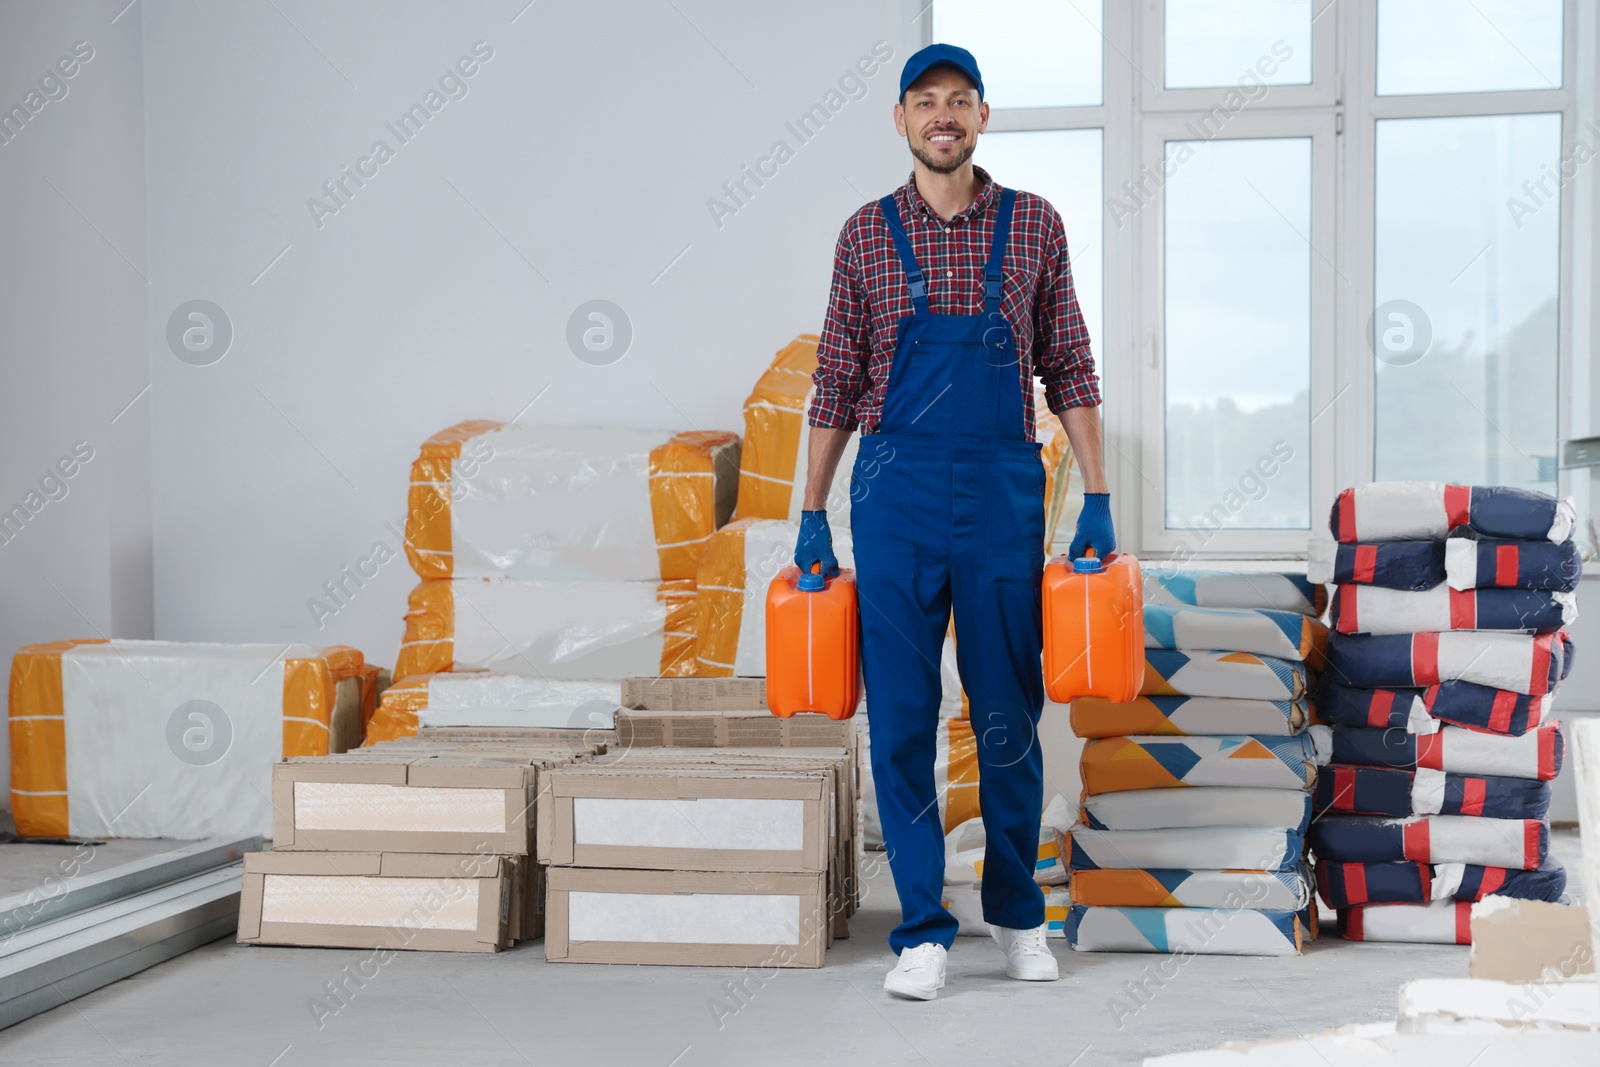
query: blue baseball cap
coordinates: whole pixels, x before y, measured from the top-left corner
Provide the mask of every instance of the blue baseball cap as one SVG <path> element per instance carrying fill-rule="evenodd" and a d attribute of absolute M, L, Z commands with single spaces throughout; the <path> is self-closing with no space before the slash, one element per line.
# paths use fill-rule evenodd
<path fill-rule="evenodd" d="M 903 69 L 900 81 L 900 96 L 902 100 L 908 89 L 925 73 L 935 67 L 950 67 L 962 73 L 973 83 L 981 100 L 984 94 L 984 87 L 975 57 L 969 51 L 954 45 L 939 43 L 923 48 L 908 59 Z"/>

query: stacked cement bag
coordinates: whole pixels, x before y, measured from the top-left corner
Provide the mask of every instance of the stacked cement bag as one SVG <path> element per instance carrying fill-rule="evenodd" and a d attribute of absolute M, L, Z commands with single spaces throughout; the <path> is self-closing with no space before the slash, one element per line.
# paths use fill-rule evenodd
<path fill-rule="evenodd" d="M 271 768 L 282 758 L 340 753 L 358 745 L 377 698 L 379 673 L 354 648 L 164 642 L 119 639 L 61 641 L 25 646 L 14 655 L 10 677 L 11 803 L 18 834 L 23 837 L 120 837 L 192 839 L 272 833 Z"/>
<path fill-rule="evenodd" d="M 694 580 L 703 547 L 733 510 L 740 441 L 734 433 L 645 431 L 619 428 L 521 426 L 469 420 L 425 441 L 412 470 L 406 551 L 422 581 L 411 594 L 396 678 L 463 670 L 486 670 L 565 680 L 693 673 Z"/>
<path fill-rule="evenodd" d="M 1246 955 L 1294 955 L 1315 932 L 1310 873 L 1304 861 L 1304 835 L 1311 819 L 1311 791 L 1329 742 L 1324 728 L 1312 725 L 1307 696 L 1325 649 L 1327 630 L 1317 618 L 1325 604 L 1323 588 L 1295 574 L 1146 569 L 1145 576 L 1146 672 L 1144 695 L 1129 705 L 1082 698 L 1071 706 L 1073 732 L 1088 739 L 1080 762 L 1085 798 L 1070 840 L 1071 896 L 1066 936 L 1076 950 Z"/>
<path fill-rule="evenodd" d="M 1571 502 L 1520 489 L 1403 481 L 1347 488 L 1334 502 L 1330 523 L 1334 539 L 1312 543 L 1311 576 L 1335 583 L 1328 668 L 1318 693 L 1318 713 L 1332 728 L 1332 757 L 1314 797 L 1320 815 L 1311 833 L 1320 895 L 1338 913 L 1341 936 L 1352 940 L 1469 944 L 1471 902 L 1489 894 L 1550 901 L 1562 899 L 1567 875 L 1548 852 L 1551 781 L 1562 767 L 1565 739 L 1548 717 L 1555 688 L 1571 667 L 1572 644 L 1562 628 L 1576 616 L 1574 597 L 1581 571 Z"/>

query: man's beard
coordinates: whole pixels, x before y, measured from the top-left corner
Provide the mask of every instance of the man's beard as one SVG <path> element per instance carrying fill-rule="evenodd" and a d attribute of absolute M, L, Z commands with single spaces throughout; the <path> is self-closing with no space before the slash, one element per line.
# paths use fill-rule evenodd
<path fill-rule="evenodd" d="M 946 163 L 938 161 L 923 148 L 915 147 L 911 148 L 913 156 L 930 170 L 936 173 L 952 173 L 970 160 L 975 153 L 975 144 L 967 144 L 951 163 Z"/>

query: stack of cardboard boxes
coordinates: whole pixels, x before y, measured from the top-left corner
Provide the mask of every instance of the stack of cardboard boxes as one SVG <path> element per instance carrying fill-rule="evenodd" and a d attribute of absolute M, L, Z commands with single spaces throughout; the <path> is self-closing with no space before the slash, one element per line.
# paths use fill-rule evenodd
<path fill-rule="evenodd" d="M 816 967 L 835 936 L 843 936 L 858 899 L 857 772 L 852 724 L 817 718 L 781 720 L 766 712 L 762 679 L 624 679 L 624 710 L 618 713 L 616 750 L 548 771 L 537 809 L 537 859 L 549 868 L 545 955 L 550 961 L 753 966 Z"/>
<path fill-rule="evenodd" d="M 273 775 L 274 849 L 246 857 L 238 939 L 241 943 L 492 952 L 543 934 L 543 871 L 532 854 L 535 801 L 554 770 L 606 747 L 568 731 L 523 731 L 514 738 L 478 730 L 472 738 L 419 738 L 385 743 L 334 756 L 289 759 L 275 766 Z"/>

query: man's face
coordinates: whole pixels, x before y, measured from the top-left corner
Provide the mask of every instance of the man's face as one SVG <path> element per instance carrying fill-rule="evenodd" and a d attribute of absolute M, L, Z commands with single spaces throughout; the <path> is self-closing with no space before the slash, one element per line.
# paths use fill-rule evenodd
<path fill-rule="evenodd" d="M 962 73 L 950 68 L 940 67 L 927 72 L 908 89 L 903 100 L 895 108 L 896 129 L 907 138 L 913 156 L 935 173 L 951 173 L 964 164 L 974 155 L 978 136 L 986 127 L 989 111 L 988 105 L 980 100 L 974 86 Z"/>

